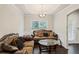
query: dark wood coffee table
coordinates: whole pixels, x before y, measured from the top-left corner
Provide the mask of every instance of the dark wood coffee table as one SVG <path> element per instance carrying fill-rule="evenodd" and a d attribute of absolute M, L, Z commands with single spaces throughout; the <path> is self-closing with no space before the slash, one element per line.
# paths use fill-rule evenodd
<path fill-rule="evenodd" d="M 45 51 L 46 50 L 50 55 L 51 51 L 51 48 L 54 47 L 55 51 L 56 54 L 56 45 L 60 45 L 61 44 L 60 40 L 50 39 L 42 39 L 44 40 L 40 40 L 38 41 L 39 45 L 39 53 L 42 54 L 40 53 Z M 42 47 L 45 47 L 45 49 L 42 49 Z"/>

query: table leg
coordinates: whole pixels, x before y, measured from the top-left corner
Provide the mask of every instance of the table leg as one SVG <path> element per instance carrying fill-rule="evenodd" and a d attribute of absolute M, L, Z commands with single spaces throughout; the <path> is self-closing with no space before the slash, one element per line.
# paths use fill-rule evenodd
<path fill-rule="evenodd" d="M 48 53 L 51 54 L 52 50 L 51 52 L 52 46 L 49 46 L 48 49 Z M 54 47 L 55 55 L 56 53 L 56 44 Z"/>
<path fill-rule="evenodd" d="M 51 54 L 51 46 L 49 46 L 48 49 L 48 53 Z"/>
<path fill-rule="evenodd" d="M 55 55 L 56 53 L 56 44 L 54 47 Z"/>
<path fill-rule="evenodd" d="M 39 44 L 39 54 L 41 54 L 41 48 Z"/>

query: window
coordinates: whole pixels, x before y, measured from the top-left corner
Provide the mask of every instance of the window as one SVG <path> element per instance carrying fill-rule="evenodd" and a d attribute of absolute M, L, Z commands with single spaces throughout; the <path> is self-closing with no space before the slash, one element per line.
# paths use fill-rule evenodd
<path fill-rule="evenodd" d="M 39 27 L 39 22 L 37 21 L 32 21 L 32 29 L 38 29 Z"/>
<path fill-rule="evenodd" d="M 48 22 L 46 21 L 32 21 L 32 29 L 46 29 L 48 25 Z"/>

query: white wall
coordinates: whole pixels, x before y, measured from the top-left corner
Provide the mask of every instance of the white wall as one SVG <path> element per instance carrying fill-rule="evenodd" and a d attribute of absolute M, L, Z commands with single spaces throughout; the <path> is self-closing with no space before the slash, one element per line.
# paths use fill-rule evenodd
<path fill-rule="evenodd" d="M 77 5 L 74 4 L 72 5 L 70 5 L 59 12 L 54 15 L 54 31 L 59 34 L 59 37 L 63 43 L 63 46 L 66 48 L 68 48 L 68 41 L 67 37 L 68 39 L 67 34 L 67 15 L 77 9 L 79 9 L 79 5 L 75 4 Z"/>
<path fill-rule="evenodd" d="M 0 5 L 0 39 L 4 34 L 11 33 L 18 33 L 22 34 L 23 33 L 23 29 L 20 28 L 23 28 L 23 23 L 22 25 L 23 21 L 22 23 L 23 19 L 23 15 L 19 9 L 14 5 L 10 5 L 6 4 L 8 5 Z"/>
<path fill-rule="evenodd" d="M 25 15 L 24 26 L 24 33 L 29 34 L 33 33 L 32 32 L 31 23 L 33 20 L 46 21 L 48 21 L 48 28 L 46 29 L 53 30 L 53 16 L 51 15 L 46 15 L 46 17 L 44 18 L 40 18 L 39 15 Z"/>

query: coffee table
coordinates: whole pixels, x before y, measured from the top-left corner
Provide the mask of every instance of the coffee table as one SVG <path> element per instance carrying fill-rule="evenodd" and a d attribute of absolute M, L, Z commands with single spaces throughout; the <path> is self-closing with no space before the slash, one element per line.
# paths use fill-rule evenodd
<path fill-rule="evenodd" d="M 51 53 L 51 49 L 54 45 L 55 52 L 56 54 L 56 45 L 61 45 L 61 41 L 60 40 L 50 39 L 42 39 L 44 40 L 40 40 L 38 41 L 39 45 L 39 49 L 40 53 L 45 49 L 40 48 L 42 47 L 40 46 L 45 47 L 46 47 L 47 52 L 50 54 Z"/>

